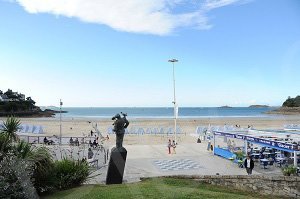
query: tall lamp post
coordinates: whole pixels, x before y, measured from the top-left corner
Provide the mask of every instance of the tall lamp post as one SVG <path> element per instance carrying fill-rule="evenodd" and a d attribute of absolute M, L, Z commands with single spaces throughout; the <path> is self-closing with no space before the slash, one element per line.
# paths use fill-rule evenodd
<path fill-rule="evenodd" d="M 62 143 L 62 107 L 63 103 L 60 98 L 60 146 Z"/>
<path fill-rule="evenodd" d="M 175 62 L 179 62 L 178 61 L 177 59 L 170 59 L 172 60 L 168 60 L 168 62 L 171 62 L 173 67 L 173 89 L 174 99 L 173 97 L 174 101 L 172 102 L 174 105 L 174 135 L 175 143 L 177 143 L 177 136 L 176 138 L 177 132 L 177 110 L 176 97 L 175 82 Z"/>

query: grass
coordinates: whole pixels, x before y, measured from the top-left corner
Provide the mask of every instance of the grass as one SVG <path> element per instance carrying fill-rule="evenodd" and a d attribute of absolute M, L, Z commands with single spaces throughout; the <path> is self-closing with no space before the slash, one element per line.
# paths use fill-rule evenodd
<path fill-rule="evenodd" d="M 160 178 L 151 178 L 138 183 L 115 185 L 87 185 L 63 191 L 57 192 L 51 195 L 42 198 L 49 199 L 59 198 L 66 199 L 81 199 L 85 198 L 92 199 L 96 198 L 107 199 L 121 199 L 119 198 L 125 199 L 130 198 L 137 199 L 146 199 L 150 198 L 157 199 L 163 198 L 180 199 L 188 199 L 199 198 L 204 199 L 208 198 L 215 199 L 245 199 L 258 198 L 265 199 L 270 198 L 274 199 L 277 197 L 271 196 L 263 196 L 255 194 L 252 192 L 245 192 L 227 188 L 206 184 L 204 184 L 188 179 Z"/>

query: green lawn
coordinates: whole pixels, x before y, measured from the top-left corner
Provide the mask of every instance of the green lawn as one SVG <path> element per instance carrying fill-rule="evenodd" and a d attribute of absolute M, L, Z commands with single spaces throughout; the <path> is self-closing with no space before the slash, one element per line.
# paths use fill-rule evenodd
<path fill-rule="evenodd" d="M 111 199 L 144 198 L 146 199 L 151 198 L 158 198 L 156 199 L 165 198 L 177 199 L 190 198 L 199 198 L 203 199 L 207 198 L 220 199 L 240 199 L 263 198 L 265 199 L 270 198 L 274 199 L 277 197 L 269 197 L 252 194 L 254 193 L 245 192 L 234 190 L 227 188 L 204 184 L 188 179 L 159 178 L 151 178 L 138 183 L 127 184 L 117 185 L 87 185 L 72 189 L 55 193 L 51 195 L 42 198 L 52 199 L 52 198 L 75 199 L 84 198 L 91 199 L 95 198 L 108 199 L 113 198 Z"/>

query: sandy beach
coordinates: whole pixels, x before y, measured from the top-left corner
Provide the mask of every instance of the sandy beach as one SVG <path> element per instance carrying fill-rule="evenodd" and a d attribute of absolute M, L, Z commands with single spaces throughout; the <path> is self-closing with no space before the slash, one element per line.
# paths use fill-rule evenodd
<path fill-rule="evenodd" d="M 183 132 L 178 141 L 183 142 L 195 142 L 195 138 L 188 135 L 195 133 L 196 127 L 199 126 L 206 126 L 210 125 L 221 126 L 225 124 L 234 126 L 239 125 L 243 128 L 247 128 L 248 125 L 252 125 L 256 129 L 282 129 L 284 124 L 300 124 L 300 116 L 289 116 L 279 115 L 281 116 L 267 117 L 231 117 L 209 118 L 181 119 L 177 119 L 177 125 L 181 128 Z M 112 126 L 112 120 L 108 119 L 82 118 L 63 118 L 62 123 L 62 130 L 63 136 L 79 136 L 88 135 L 93 128 L 92 124 L 97 124 L 99 130 L 105 135 L 107 134 L 107 129 Z M 48 136 L 59 135 L 59 131 L 60 125 L 59 118 L 20 118 L 22 124 L 40 125 L 44 127 L 44 133 Z M 158 127 L 173 127 L 175 121 L 171 119 L 133 119 L 129 117 L 130 124 L 128 128 L 129 130 L 133 127 L 151 128 Z M 125 137 L 125 143 L 130 144 L 151 144 L 158 144 L 165 143 L 168 138 L 167 136 L 152 136 L 148 135 L 140 136 L 129 135 Z M 110 136 L 112 142 L 115 136 Z M 0 118 L 0 120 L 5 120 L 5 118 Z"/>

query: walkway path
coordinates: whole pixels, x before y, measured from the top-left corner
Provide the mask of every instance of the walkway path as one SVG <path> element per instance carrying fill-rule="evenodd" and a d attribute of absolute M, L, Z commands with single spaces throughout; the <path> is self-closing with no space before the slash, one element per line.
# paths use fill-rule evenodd
<path fill-rule="evenodd" d="M 169 175 L 216 175 L 217 172 L 221 175 L 246 175 L 245 169 L 238 168 L 237 164 L 236 164 L 217 156 L 213 156 L 212 152 L 207 152 L 205 143 L 198 144 L 188 144 L 178 145 L 176 149 L 177 154 L 168 154 L 166 145 L 124 145 L 128 152 L 127 160 L 125 169 L 124 180 L 126 182 L 133 182 L 138 181 L 142 177 L 152 177 Z M 94 174 L 101 174 L 88 182 L 91 184 L 98 183 L 105 183 L 107 165 Z M 259 174 L 255 170 L 252 174 Z"/>

